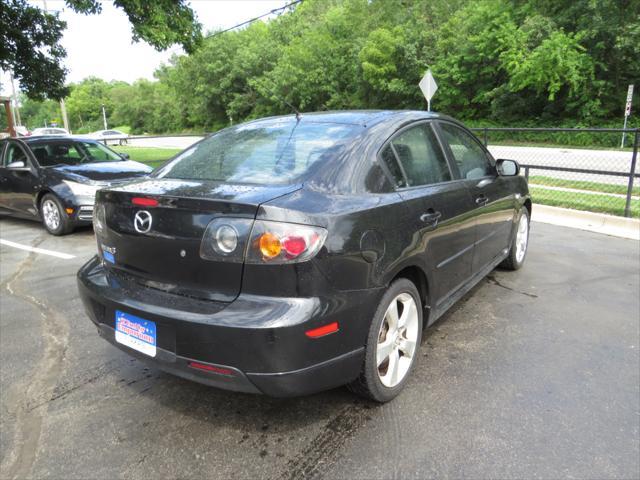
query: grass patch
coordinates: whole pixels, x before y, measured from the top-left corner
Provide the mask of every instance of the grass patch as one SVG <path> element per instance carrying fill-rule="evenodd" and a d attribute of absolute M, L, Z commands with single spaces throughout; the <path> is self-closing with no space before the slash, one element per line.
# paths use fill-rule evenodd
<path fill-rule="evenodd" d="M 179 153 L 183 149 L 175 148 L 138 147 L 130 146 L 113 146 L 112 149 L 119 153 L 125 153 L 129 154 L 131 160 L 137 161 L 148 165 L 154 168 L 163 163 L 168 159 Z"/>
<path fill-rule="evenodd" d="M 612 214 L 620 216 L 624 216 L 625 202 L 625 198 L 615 197 L 605 195 L 548 190 L 540 187 L 530 186 L 533 204 L 537 203 L 579 210 Z M 640 200 L 636 199 L 632 199 L 630 208 L 632 217 L 636 218 L 640 217 Z"/>
<path fill-rule="evenodd" d="M 627 186 L 585 181 L 578 181 L 542 176 L 529 176 L 529 183 L 533 184 L 546 185 L 557 187 L 571 188 L 576 189 L 607 193 L 612 193 L 626 195 L 627 191 Z M 632 190 L 632 195 L 640 195 L 640 186 L 634 186 Z"/>

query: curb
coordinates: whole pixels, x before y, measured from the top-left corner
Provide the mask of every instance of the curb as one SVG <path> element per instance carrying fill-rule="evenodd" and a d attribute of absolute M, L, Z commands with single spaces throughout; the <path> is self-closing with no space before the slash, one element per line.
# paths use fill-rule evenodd
<path fill-rule="evenodd" d="M 640 240 L 640 219 L 622 217 L 598 213 L 575 210 L 538 204 L 534 204 L 533 207 L 532 221 L 551 224 L 595 232 L 628 239 Z"/>

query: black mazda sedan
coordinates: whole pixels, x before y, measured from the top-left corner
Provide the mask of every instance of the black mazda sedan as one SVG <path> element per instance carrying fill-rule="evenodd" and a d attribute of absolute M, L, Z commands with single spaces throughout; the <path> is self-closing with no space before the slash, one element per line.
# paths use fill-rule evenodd
<path fill-rule="evenodd" d="M 95 141 L 81 138 L 44 136 L 0 141 L 0 214 L 4 214 L 41 221 L 50 234 L 61 235 L 71 232 L 76 225 L 91 224 L 95 193 L 100 188 L 124 182 L 130 179 L 147 175 L 152 169 L 146 165 L 128 160 L 127 154 L 119 154 Z"/>
<path fill-rule="evenodd" d="M 278 396 L 303 395 L 346 384 L 359 393 L 382 403 L 395 397 L 406 383 L 415 364 L 424 326 L 432 324 L 459 298 L 498 265 L 516 270 L 525 262 L 531 205 L 527 184 L 514 160 L 495 160 L 464 126 L 449 117 L 431 113 L 402 111 L 316 113 L 263 119 L 224 129 L 185 150 L 143 180 L 98 191 L 94 224 L 99 253 L 78 271 L 79 290 L 87 313 L 105 339 L 127 352 L 173 374 L 224 389 Z"/>

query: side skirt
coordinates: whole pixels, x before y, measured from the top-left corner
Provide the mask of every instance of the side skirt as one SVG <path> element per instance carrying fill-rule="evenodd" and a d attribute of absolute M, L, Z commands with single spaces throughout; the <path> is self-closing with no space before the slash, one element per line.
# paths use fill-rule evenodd
<path fill-rule="evenodd" d="M 477 284 L 500 264 L 508 255 L 509 249 L 504 249 L 499 256 L 477 273 L 467 282 L 433 309 L 429 317 L 428 327 L 440 318 L 444 313 L 467 293 Z"/>

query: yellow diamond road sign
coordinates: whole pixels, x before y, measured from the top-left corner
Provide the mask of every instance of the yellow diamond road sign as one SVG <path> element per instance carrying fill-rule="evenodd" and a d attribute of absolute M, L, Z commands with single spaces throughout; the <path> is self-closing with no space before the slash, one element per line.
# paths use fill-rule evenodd
<path fill-rule="evenodd" d="M 437 90 L 438 87 L 429 68 L 421 80 L 419 86 L 428 103 L 428 109 L 430 112 L 430 105 L 431 99 Z"/>

